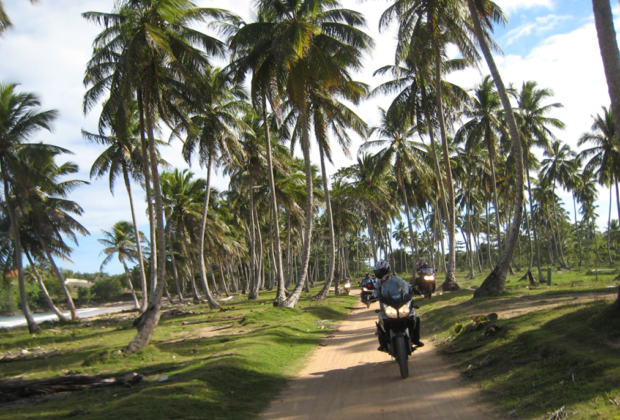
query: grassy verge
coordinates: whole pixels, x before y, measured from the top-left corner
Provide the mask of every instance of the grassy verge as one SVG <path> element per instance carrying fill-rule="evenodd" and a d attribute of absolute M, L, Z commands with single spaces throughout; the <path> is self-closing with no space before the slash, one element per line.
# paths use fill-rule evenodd
<path fill-rule="evenodd" d="M 193 314 L 162 321 L 149 347 L 131 356 L 118 353 L 136 333 L 130 325 L 134 316 L 111 316 L 78 324 L 43 324 L 43 334 L 32 336 L 23 328 L 0 332 L 0 353 L 18 353 L 24 349 L 41 352 L 60 351 L 60 355 L 41 360 L 0 364 L 0 379 L 20 376 L 30 379 L 57 376 L 68 373 L 100 374 L 138 372 L 146 377 L 144 382 L 132 388 L 108 388 L 76 392 L 66 397 L 49 400 L 42 404 L 1 408 L 0 419 L 64 419 L 71 413 L 90 419 L 251 419 L 264 409 L 283 387 L 288 379 L 300 368 L 308 354 L 330 330 L 329 326 L 341 319 L 351 310 L 356 298 L 346 296 L 332 297 L 324 302 L 312 302 L 308 296 L 302 297 L 296 309 L 272 308 L 273 293 L 262 293 L 261 299 L 249 302 L 243 296 L 226 303 L 222 311 L 211 311 L 203 306 L 183 306 Z M 210 321 L 205 323 L 182 325 L 182 322 Z"/>
<path fill-rule="evenodd" d="M 551 286 L 529 287 L 526 281 L 519 282 L 520 275 L 509 277 L 506 294 L 498 298 L 472 299 L 473 290 L 465 290 L 445 294 L 429 301 L 418 300 L 425 326 L 425 337 L 435 342 L 462 374 L 482 389 L 485 398 L 501 406 L 508 418 L 529 419 L 549 419 L 553 413 L 561 409 L 570 419 L 620 419 L 620 313 L 611 311 L 610 306 L 617 294 L 617 284 L 613 283 L 614 274 L 588 275 L 585 269 L 581 271 L 554 273 Z M 463 288 L 480 283 L 485 275 L 479 275 L 477 280 L 458 279 Z M 497 320 L 476 323 L 472 319 L 494 313 L 499 316 Z M 500 327 L 495 334 L 486 330 L 494 324 Z"/>

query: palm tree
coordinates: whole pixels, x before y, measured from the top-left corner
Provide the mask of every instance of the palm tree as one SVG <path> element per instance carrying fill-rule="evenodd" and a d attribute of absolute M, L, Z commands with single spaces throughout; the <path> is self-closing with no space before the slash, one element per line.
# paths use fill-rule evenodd
<path fill-rule="evenodd" d="M 209 306 L 213 309 L 219 309 L 220 305 L 213 298 L 208 288 L 206 268 L 204 261 L 205 247 L 204 238 L 206 230 L 207 216 L 209 205 L 211 185 L 211 176 L 213 165 L 221 157 L 223 162 L 231 165 L 235 155 L 242 152 L 236 132 L 249 129 L 237 116 L 238 113 L 247 109 L 246 95 L 241 85 L 232 82 L 219 70 L 205 70 L 201 82 L 202 89 L 198 107 L 191 107 L 190 112 L 196 114 L 175 128 L 175 135 L 179 136 L 181 132 L 187 132 L 187 137 L 184 142 L 183 153 L 185 159 L 189 164 L 197 148 L 200 159 L 200 164 L 206 167 L 207 172 L 205 201 L 200 230 L 200 240 L 199 263 L 201 276 Z"/>
<path fill-rule="evenodd" d="M 493 29 L 493 24 L 505 24 L 506 19 L 501 9 L 493 2 L 489 0 L 466 0 L 472 22 L 475 36 L 489 68 L 497 89 L 507 121 L 509 138 L 516 168 L 516 194 L 514 203 L 513 220 L 504 251 L 498 263 L 474 294 L 475 298 L 490 295 L 497 295 L 503 292 L 507 274 L 519 236 L 523 209 L 523 167 L 521 143 L 516 122 L 508 94 L 491 52 L 491 48 L 496 48 L 490 35 Z"/>
<path fill-rule="evenodd" d="M 131 107 L 132 116 L 128 118 L 130 122 L 128 128 L 121 124 L 115 124 L 116 118 L 110 124 L 111 135 L 95 134 L 82 130 L 82 136 L 91 142 L 109 147 L 96 159 L 91 168 L 90 179 L 99 178 L 108 174 L 110 190 L 112 194 L 117 176 L 122 175 L 129 198 L 131 214 L 135 233 L 139 232 L 134 208 L 131 179 L 139 182 L 143 181 L 144 175 L 141 170 L 143 162 L 140 139 L 134 136 L 139 130 L 139 123 L 137 113 L 137 104 Z M 140 311 L 145 312 L 148 302 L 148 292 L 141 241 L 136 242 L 142 291 Z M 123 132 L 124 127 L 127 131 Z"/>
<path fill-rule="evenodd" d="M 425 80 L 424 85 L 434 86 L 436 119 L 440 134 L 448 197 L 446 209 L 449 250 L 449 261 L 445 280 L 441 287 L 445 290 L 459 290 L 455 279 L 456 261 L 456 226 L 455 197 L 448 143 L 442 79 L 448 67 L 446 49 L 450 44 L 456 46 L 464 58 L 464 62 L 473 62 L 476 58 L 475 48 L 469 35 L 468 24 L 462 8 L 456 1 L 446 2 L 442 0 L 398 0 L 383 13 L 380 22 L 380 28 L 385 27 L 394 19 L 398 19 L 399 24 L 398 35 L 397 60 L 410 59 L 417 54 L 416 66 L 419 74 Z"/>
<path fill-rule="evenodd" d="M 120 107 L 127 107 L 131 100 L 138 99 L 141 139 L 146 135 L 148 142 L 142 141 L 145 157 L 145 174 L 147 186 L 152 181 L 156 230 L 155 236 L 157 261 L 157 285 L 151 296 L 149 307 L 140 321 L 138 334 L 126 350 L 131 353 L 147 346 L 160 317 L 160 303 L 164 288 L 165 278 L 166 250 L 162 199 L 154 134 L 157 124 L 156 118 L 160 118 L 170 126 L 176 125 L 175 121 L 184 118 L 184 110 L 178 106 L 194 94 L 201 72 L 210 67 L 209 58 L 203 51 L 211 55 L 223 55 L 226 46 L 220 41 L 191 28 L 191 24 L 214 19 L 225 19 L 236 21 L 236 17 L 220 9 L 197 8 L 190 0 L 122 0 L 112 13 L 87 12 L 84 17 L 106 27 L 96 39 L 93 57 L 88 65 L 85 83 L 92 87 L 85 96 L 85 111 L 90 110 L 105 92 L 110 91 L 109 108 L 113 111 Z"/>
<path fill-rule="evenodd" d="M 34 168 L 22 160 L 21 151 L 29 149 L 45 152 L 66 150 L 57 147 L 43 144 L 26 144 L 27 138 L 42 129 L 51 131 L 51 122 L 56 118 L 57 114 L 56 110 L 36 112 L 40 102 L 36 95 L 29 93 L 15 93 L 16 84 L 0 84 L 0 177 L 2 177 L 3 188 L 11 225 L 15 257 L 14 263 L 18 273 L 18 277 L 22 310 L 27 320 L 30 332 L 40 332 L 40 328 L 35 321 L 28 306 L 25 288 L 25 282 L 22 264 L 22 249 L 19 234 L 18 235 L 20 222 L 15 211 L 15 206 L 20 205 L 22 184 L 27 180 L 31 182 L 37 180 L 43 183 L 48 180 Z"/>
<path fill-rule="evenodd" d="M 377 133 L 382 139 L 368 141 L 360 147 L 360 152 L 364 151 L 371 147 L 386 146 L 377 153 L 380 165 L 390 165 L 394 173 L 395 178 L 402 197 L 408 222 L 409 244 L 412 254 L 416 262 L 419 258 L 418 246 L 415 238 L 411 218 L 411 209 L 407 195 L 407 186 L 411 184 L 412 177 L 421 178 L 428 177 L 430 170 L 424 161 L 424 157 L 426 146 L 418 142 L 411 140 L 413 136 L 419 133 L 418 127 L 411 123 L 411 119 L 406 116 L 403 107 L 393 108 L 387 113 L 381 109 L 382 119 L 382 125 L 371 129 L 372 134 Z"/>
<path fill-rule="evenodd" d="M 600 185 L 608 185 L 615 184 L 617 203 L 618 216 L 620 219 L 620 197 L 618 197 L 618 183 L 620 176 L 620 152 L 617 146 L 616 133 L 614 119 L 610 109 L 603 107 L 603 112 L 594 117 L 594 122 L 591 128 L 591 132 L 583 134 L 578 141 L 578 146 L 582 146 L 588 143 L 593 144 L 593 147 L 585 149 L 579 153 L 579 159 L 583 161 L 587 160 L 584 167 L 584 170 L 594 173 L 598 178 Z"/>
<path fill-rule="evenodd" d="M 540 176 L 541 181 L 552 183 L 552 196 L 555 197 L 555 193 L 556 183 L 560 183 L 566 190 L 570 184 L 573 174 L 577 172 L 579 168 L 576 165 L 575 154 L 568 145 L 564 144 L 558 139 L 551 144 L 551 150 L 545 153 L 549 157 L 542 161 Z M 564 268 L 569 268 L 564 258 L 560 228 L 554 199 L 553 206 L 554 219 L 557 231 L 560 256 L 560 262 Z"/>
<path fill-rule="evenodd" d="M 611 7 L 610 0 L 592 0 L 593 9 L 597 34 L 607 82 L 613 116 L 616 121 L 620 121 L 620 54 L 618 48 Z M 615 140 L 620 142 L 620 138 Z"/>
<path fill-rule="evenodd" d="M 483 144 L 487 149 L 491 173 L 491 181 L 497 231 L 497 239 L 498 249 L 501 253 L 501 233 L 499 217 L 499 209 L 497 191 L 497 184 L 495 164 L 497 157 L 497 148 L 499 137 L 506 133 L 506 128 L 500 116 L 501 108 L 501 100 L 490 76 L 486 76 L 480 84 L 474 89 L 470 107 L 464 111 L 464 116 L 472 118 L 462 126 L 456 134 L 455 139 L 457 143 L 465 143 L 468 150 L 475 150 L 479 144 Z"/>
<path fill-rule="evenodd" d="M 244 75 L 247 69 L 253 69 L 256 80 L 252 82 L 258 97 L 262 97 L 263 110 L 266 110 L 267 91 L 282 92 L 298 116 L 301 148 L 304 156 L 306 179 L 306 216 L 300 267 L 297 287 L 288 299 L 281 301 L 282 293 L 278 294 L 276 304 L 280 306 L 295 307 L 306 281 L 312 240 L 313 214 L 313 192 L 309 134 L 311 121 L 310 96 L 316 86 L 330 86 L 336 91 L 344 88 L 350 80 L 349 71 L 362 68 L 361 54 L 372 47 L 372 39 L 358 28 L 365 26 L 365 20 L 359 13 L 341 8 L 337 0 L 305 0 L 283 3 L 278 0 L 262 0 L 257 3 L 259 21 L 242 27 L 237 34 L 232 50 L 241 49 L 247 53 L 247 59 L 237 64 Z M 269 60 L 264 68 L 260 65 Z"/>
<path fill-rule="evenodd" d="M 113 225 L 111 231 L 101 230 L 105 237 L 97 240 L 106 247 L 102 252 L 106 257 L 101 265 L 101 271 L 110 262 L 116 254 L 119 261 L 123 266 L 128 284 L 131 291 L 136 310 L 140 307 L 132 284 L 129 270 L 127 266 L 127 262 L 134 262 L 138 258 L 137 249 L 137 243 L 140 241 L 136 238 L 132 223 L 124 221 L 119 221 Z"/>
<path fill-rule="evenodd" d="M 21 205 L 21 210 L 40 246 L 42 252 L 59 282 L 66 299 L 73 321 L 79 320 L 76 308 L 61 272 L 54 260 L 54 254 L 68 260 L 67 255 L 73 250 L 64 243 L 63 236 L 67 237 L 77 244 L 76 232 L 85 235 L 89 235 L 88 230 L 76 220 L 71 214 L 79 216 L 83 215 L 83 209 L 76 203 L 66 198 L 73 189 L 88 183 L 80 180 L 65 180 L 65 176 L 77 173 L 79 168 L 74 163 L 66 162 L 60 165 L 56 164 L 55 157 L 64 151 L 47 151 L 43 153 L 37 150 L 26 150 L 21 151 L 21 156 L 24 162 L 32 167 L 37 168 L 39 173 L 44 177 L 45 182 L 40 182 L 24 180 L 21 187 L 24 198 Z"/>

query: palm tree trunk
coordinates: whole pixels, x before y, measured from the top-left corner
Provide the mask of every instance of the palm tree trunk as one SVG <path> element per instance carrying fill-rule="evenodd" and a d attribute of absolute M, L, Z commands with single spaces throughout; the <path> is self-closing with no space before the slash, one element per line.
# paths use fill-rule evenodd
<path fill-rule="evenodd" d="M 448 250 L 449 254 L 445 280 L 441 286 L 441 290 L 448 291 L 461 290 L 455 279 L 456 261 L 456 230 L 455 199 L 454 186 L 447 139 L 446 129 L 443 111 L 441 68 L 441 57 L 439 47 L 438 40 L 434 38 L 435 60 L 435 88 L 437 108 L 437 116 L 439 120 L 440 132 L 442 142 L 443 156 L 446 175 L 448 198 L 447 226 L 448 234 Z"/>
<path fill-rule="evenodd" d="M 287 274 L 285 282 L 285 288 L 291 284 L 293 276 L 292 271 L 291 246 L 291 229 L 292 231 L 290 211 L 287 210 Z"/>
<path fill-rule="evenodd" d="M 375 239 L 374 231 L 372 223 L 372 219 L 368 210 L 366 210 L 365 213 L 368 225 L 369 238 L 371 243 L 371 247 L 373 255 L 374 260 L 373 264 L 377 263 L 378 261 L 377 250 L 377 245 Z"/>
<path fill-rule="evenodd" d="M 314 210 L 313 195 L 313 185 L 309 138 L 309 128 L 307 110 L 307 106 L 304 105 L 305 108 L 300 111 L 300 116 L 302 129 L 301 144 L 304 158 L 306 182 L 306 199 L 305 226 L 298 281 L 296 287 L 290 297 L 284 302 L 277 305 L 291 308 L 295 307 L 302 291 L 306 280 L 310 254 L 310 247 L 312 236 Z"/>
<path fill-rule="evenodd" d="M 248 178 L 250 198 L 249 205 L 250 233 L 248 239 L 250 243 L 250 290 L 248 294 L 248 299 L 258 299 L 258 279 L 259 275 L 258 258 L 256 254 L 256 228 L 254 216 L 254 179 L 252 175 L 252 168 L 250 167 L 248 171 Z"/>
<path fill-rule="evenodd" d="M 151 106 L 150 90 L 151 78 L 151 66 L 149 65 L 146 71 L 146 75 L 145 86 L 147 86 L 145 93 L 145 107 L 146 125 L 148 140 L 151 173 L 154 193 L 154 210 L 156 222 L 157 257 L 157 283 L 152 293 L 147 310 L 142 316 L 142 320 L 138 327 L 139 331 L 135 338 L 131 341 L 126 350 L 127 353 L 131 354 L 147 346 L 151 339 L 159 320 L 161 314 L 160 307 L 165 281 L 166 247 L 164 229 L 164 218 L 163 205 L 160 185 L 156 147 L 154 135 L 153 117 L 154 113 Z"/>
<path fill-rule="evenodd" d="M 607 247 L 609 262 L 611 265 L 613 262 L 613 258 L 612 260 L 610 241 L 611 234 L 610 229 L 611 219 L 613 195 L 613 190 L 611 184 L 610 185 L 610 199 L 608 220 L 607 235 Z"/>
<path fill-rule="evenodd" d="M 126 277 L 132 296 L 136 310 L 140 308 L 140 304 L 139 304 L 132 284 L 131 279 L 130 273 L 125 263 L 123 261 L 122 263 Z"/>
<path fill-rule="evenodd" d="M 514 218 L 505 248 L 499 263 L 474 294 L 475 298 L 487 295 L 496 295 L 504 291 L 508 268 L 513 255 L 521 224 L 523 197 L 523 159 L 520 138 L 510 102 L 506 90 L 487 43 L 481 26 L 480 19 L 474 0 L 467 0 L 468 5 L 474 26 L 475 33 L 496 85 L 508 123 L 510 137 L 512 145 L 512 152 L 515 158 L 516 170 L 516 196 L 514 206 Z"/>
<path fill-rule="evenodd" d="M 45 285 L 41 276 L 28 251 L 24 249 L 24 252 L 33 270 L 38 283 L 44 296 L 48 306 L 51 311 L 55 313 L 60 320 L 65 322 L 69 322 L 69 318 L 68 318 L 57 308 L 52 299 Z"/>
<path fill-rule="evenodd" d="M 199 243 L 200 244 L 198 257 L 201 277 L 205 291 L 206 298 L 211 309 L 220 309 L 221 307 L 217 301 L 213 297 L 209 289 L 205 264 L 205 243 L 206 225 L 209 205 L 211 186 L 211 178 L 213 153 L 210 149 L 207 161 L 207 181 L 203 215 L 202 216 Z"/>
<path fill-rule="evenodd" d="M 552 202 L 553 206 L 553 210 L 556 227 L 557 235 L 557 243 L 559 254 L 559 258 L 561 267 L 565 269 L 569 269 L 568 265 L 565 260 L 563 252 L 562 241 L 561 237 L 560 224 L 557 215 L 555 200 L 555 192 L 556 182 L 554 179 L 553 188 L 553 200 Z M 610 203 L 610 212 L 611 210 L 611 201 Z"/>
<path fill-rule="evenodd" d="M 608 90 L 611 101 L 612 113 L 615 121 L 620 121 L 620 53 L 619 53 L 610 0 L 592 0 L 593 10 L 598 39 L 606 77 L 608 86 Z"/>
<path fill-rule="evenodd" d="M 40 233 L 36 227 L 33 229 L 38 240 L 41 245 L 46 257 L 52 268 L 52 270 L 56 276 L 59 282 L 64 295 L 67 301 L 68 306 L 71 314 L 71 320 L 75 321 L 79 320 L 79 316 L 69 291 L 66 285 L 65 281 L 50 252 L 46 242 L 42 238 Z"/>
<path fill-rule="evenodd" d="M 25 287 L 25 281 L 22 263 L 22 250 L 18 224 L 14 209 L 10 199 L 9 191 L 10 191 L 5 169 L 5 165 L 3 161 L 0 161 L 0 168 L 3 178 L 5 200 L 9 214 L 11 224 L 12 236 L 14 247 L 14 263 L 18 272 L 18 282 L 19 286 L 21 307 L 27 322 L 30 334 L 41 333 L 41 329 L 36 322 L 28 305 Z"/>
<path fill-rule="evenodd" d="M 275 272 L 277 288 L 276 300 L 283 301 L 286 299 L 283 267 L 282 260 L 282 252 L 280 240 L 280 229 L 278 221 L 278 212 L 273 163 L 272 159 L 272 155 L 269 126 L 267 111 L 267 99 L 264 93 L 262 99 L 263 123 L 265 134 L 265 139 L 267 158 L 268 176 L 271 195 L 270 199 L 272 218 L 273 242 L 275 261 Z"/>
<path fill-rule="evenodd" d="M 132 190 L 131 185 L 125 165 L 123 163 L 123 174 L 127 191 L 129 197 L 132 220 L 136 238 L 136 246 L 138 254 L 139 266 L 141 282 L 142 292 L 140 311 L 142 313 L 146 310 L 148 301 L 147 283 L 146 279 L 140 234 L 135 215 Z"/>
<path fill-rule="evenodd" d="M 156 229 L 155 215 L 153 205 L 151 181 L 151 168 L 148 144 L 145 136 L 146 126 L 144 119 L 144 111 L 142 93 L 140 90 L 138 93 L 138 101 L 140 125 L 140 132 L 142 152 L 143 162 L 143 173 L 145 177 L 145 186 L 147 202 L 147 207 L 149 218 L 149 230 L 151 245 L 151 249 L 150 286 L 150 290 L 153 291 L 157 282 L 157 269 L 156 246 L 156 236 L 155 227 Z"/>
<path fill-rule="evenodd" d="M 414 235 L 411 219 L 410 208 L 409 209 L 408 197 L 403 187 L 401 192 L 404 198 L 405 210 L 407 218 L 409 231 L 410 246 L 412 251 L 412 256 L 414 257 L 414 261 L 419 261 L 419 257 L 418 246 L 417 241 Z"/>
<path fill-rule="evenodd" d="M 540 239 L 537 234 L 536 223 L 534 219 L 533 206 L 533 202 L 531 190 L 531 186 L 529 170 L 529 162 L 526 157 L 526 162 L 525 166 L 527 177 L 527 183 L 529 202 L 531 221 L 532 231 L 536 250 L 537 262 L 537 266 L 539 277 L 538 276 L 539 282 L 543 280 L 541 265 Z"/>
<path fill-rule="evenodd" d="M 335 264 L 335 238 L 331 202 L 329 192 L 328 179 L 325 166 L 325 160 L 323 148 L 320 141 L 318 143 L 320 157 L 322 178 L 323 188 L 325 196 L 325 214 L 328 222 L 330 246 L 329 265 L 329 269 L 324 286 L 318 294 L 312 298 L 316 301 L 323 300 L 327 297 L 333 279 Z"/>
<path fill-rule="evenodd" d="M 171 263 L 175 285 L 177 291 L 179 303 L 182 303 L 184 298 L 183 293 L 180 286 L 178 277 L 178 273 L 176 265 L 176 259 L 174 255 L 171 227 L 169 220 L 166 227 L 167 231 L 167 234 L 170 251 Z"/>
<path fill-rule="evenodd" d="M 487 126 L 485 130 L 485 141 L 489 155 L 489 159 L 491 171 L 493 192 L 493 198 L 497 231 L 498 255 L 501 255 L 502 250 L 501 245 L 501 230 L 499 216 L 499 211 L 497 189 L 497 185 L 495 167 L 495 155 L 490 132 L 490 128 Z"/>

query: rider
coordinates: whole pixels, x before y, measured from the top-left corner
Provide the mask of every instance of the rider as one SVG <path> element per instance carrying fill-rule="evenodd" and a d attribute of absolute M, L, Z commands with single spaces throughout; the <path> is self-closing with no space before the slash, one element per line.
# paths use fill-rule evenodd
<path fill-rule="evenodd" d="M 416 273 L 415 282 L 414 280 L 414 285 L 416 288 L 420 285 L 422 284 L 422 270 L 429 268 L 428 262 L 420 260 L 422 261 L 417 262 L 415 267 Z"/>
<path fill-rule="evenodd" d="M 360 287 L 367 287 L 365 286 L 369 283 L 373 283 L 370 273 L 366 272 L 365 275 L 365 276 L 360 283 Z"/>
<path fill-rule="evenodd" d="M 384 286 L 388 288 L 387 281 L 398 282 L 402 290 L 409 290 L 409 285 L 401 278 L 397 276 L 390 276 L 391 267 L 387 261 L 382 260 L 376 263 L 374 267 L 374 273 L 376 278 L 375 289 L 373 293 L 373 297 L 375 300 L 379 300 L 382 294 L 382 289 Z M 424 346 L 424 343 L 420 341 L 420 320 L 417 316 L 415 327 L 409 331 L 412 344 L 418 347 Z M 377 322 L 377 333 L 380 346 L 379 345 L 378 351 L 387 351 L 387 338 L 384 331 L 380 328 Z M 414 291 L 419 294 L 417 290 Z"/>

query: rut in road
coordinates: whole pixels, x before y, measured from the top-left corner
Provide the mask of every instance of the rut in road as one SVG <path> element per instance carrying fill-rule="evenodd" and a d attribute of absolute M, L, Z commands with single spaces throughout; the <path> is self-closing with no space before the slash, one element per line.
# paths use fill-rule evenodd
<path fill-rule="evenodd" d="M 456 371 L 449 367 L 428 341 L 426 346 L 414 352 L 409 359 L 410 379 L 401 380 L 398 365 L 388 354 L 377 351 L 378 343 L 375 335 L 376 303 L 368 309 L 358 301 L 355 309 L 340 325 L 332 338 L 325 341 L 328 346 L 318 348 L 309 358 L 309 362 L 296 379 L 292 380 L 289 387 L 274 401 L 260 418 L 264 420 L 271 419 L 299 420 L 306 419 L 349 419 L 353 420 L 378 419 L 399 420 L 403 419 L 444 420 L 492 420 L 500 417 L 495 410 L 481 402 L 475 388 Z"/>

